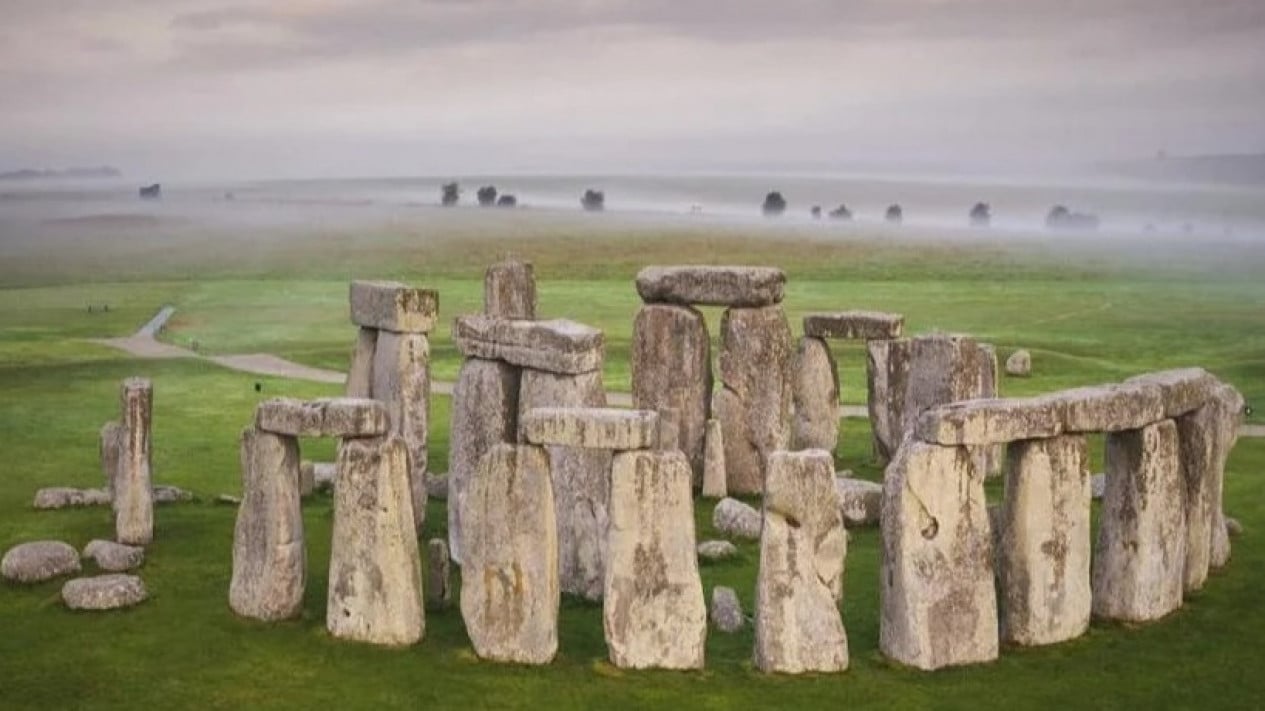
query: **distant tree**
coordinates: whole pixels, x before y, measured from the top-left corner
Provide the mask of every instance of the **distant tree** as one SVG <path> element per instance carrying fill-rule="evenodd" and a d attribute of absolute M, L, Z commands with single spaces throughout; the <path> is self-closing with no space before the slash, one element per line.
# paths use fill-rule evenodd
<path fill-rule="evenodd" d="M 810 213 L 813 219 L 820 219 L 822 215 L 822 209 L 820 205 L 815 205 L 811 207 Z"/>
<path fill-rule="evenodd" d="M 903 221 L 903 208 L 898 204 L 892 204 L 886 209 L 885 218 L 888 223 L 900 225 Z"/>
<path fill-rule="evenodd" d="M 140 199 L 157 199 L 161 198 L 161 186 L 158 182 L 154 184 L 140 187 L 138 192 Z"/>
<path fill-rule="evenodd" d="M 976 227 L 988 227 L 991 222 L 991 209 L 988 204 L 981 202 L 977 202 L 971 209 L 969 214 L 970 224 Z"/>
<path fill-rule="evenodd" d="M 604 192 L 592 189 L 587 189 L 583 195 L 581 200 L 581 204 L 584 210 L 589 211 L 600 211 L 604 210 Z"/>
<path fill-rule="evenodd" d="M 831 219 L 848 221 L 852 219 L 853 216 L 851 211 L 847 208 L 845 204 L 841 204 L 835 209 L 829 212 L 829 216 Z"/>
<path fill-rule="evenodd" d="M 495 186 L 490 185 L 479 188 L 476 194 L 479 205 L 486 207 L 495 205 L 497 202 L 497 196 L 498 192 Z"/>
<path fill-rule="evenodd" d="M 512 194 L 501 194 L 496 203 L 497 207 L 502 207 L 511 208 L 516 207 L 517 203 L 516 197 Z"/>
<path fill-rule="evenodd" d="M 787 202 L 781 193 L 776 190 L 767 194 L 762 207 L 762 211 L 765 216 L 774 217 L 782 215 L 785 211 L 787 207 Z"/>
<path fill-rule="evenodd" d="M 1059 204 L 1052 207 L 1046 218 L 1046 224 L 1048 228 L 1058 228 L 1064 226 L 1071 213 L 1069 209 L 1063 205 Z"/>
<path fill-rule="evenodd" d="M 441 189 L 441 204 L 446 207 L 454 206 L 459 202 L 460 196 L 460 188 L 458 182 L 453 182 L 444 184 Z"/>
<path fill-rule="evenodd" d="M 1055 205 L 1047 215 L 1046 224 L 1048 229 L 1085 230 L 1093 230 L 1098 228 L 1100 218 L 1091 214 L 1074 212 L 1062 205 Z"/>

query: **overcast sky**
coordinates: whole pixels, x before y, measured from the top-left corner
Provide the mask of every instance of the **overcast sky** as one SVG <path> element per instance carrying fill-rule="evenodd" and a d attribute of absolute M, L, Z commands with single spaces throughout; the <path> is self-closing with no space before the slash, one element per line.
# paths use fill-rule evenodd
<path fill-rule="evenodd" d="M 139 179 L 454 174 L 511 171 L 620 171 L 817 166 L 844 168 L 881 162 L 1027 166 L 1169 154 L 1265 151 L 1265 0 L 324 0 L 239 3 L 222 0 L 0 0 L 0 169 L 110 163 Z"/>

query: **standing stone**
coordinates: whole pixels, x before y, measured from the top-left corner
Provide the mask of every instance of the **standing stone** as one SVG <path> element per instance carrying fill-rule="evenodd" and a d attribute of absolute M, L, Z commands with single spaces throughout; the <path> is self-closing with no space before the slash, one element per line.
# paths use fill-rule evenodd
<path fill-rule="evenodd" d="M 448 523 L 449 551 L 453 561 L 463 562 L 463 522 L 461 518 L 465 493 L 471 477 L 481 458 L 497 444 L 516 441 L 518 427 L 519 369 L 500 361 L 469 358 L 462 365 L 452 394 L 448 481 Z"/>
<path fill-rule="evenodd" d="M 720 422 L 715 419 L 709 419 L 706 425 L 704 443 L 704 467 L 702 489 L 702 493 L 704 497 L 719 499 L 727 497 L 727 491 L 723 436 Z"/>
<path fill-rule="evenodd" d="M 347 397 L 360 398 L 367 398 L 372 396 L 373 387 L 373 365 L 378 335 L 377 329 L 361 326 L 358 331 L 357 340 L 352 352 L 349 371 L 346 378 L 345 393 Z"/>
<path fill-rule="evenodd" d="M 394 432 L 401 436 L 406 446 L 409 459 L 409 482 L 416 528 L 420 529 L 425 517 L 427 500 L 425 484 L 425 475 L 428 465 L 428 430 L 430 389 L 429 344 L 427 336 L 422 334 L 381 331 L 378 335 L 373 366 L 373 398 L 386 403 Z"/>
<path fill-rule="evenodd" d="M 338 450 L 327 608 L 327 628 L 334 637 L 383 645 L 408 645 L 418 642 L 424 634 L 420 562 L 409 481 L 409 456 L 404 440 L 398 436 L 344 440 Z"/>
<path fill-rule="evenodd" d="M 926 670 L 995 660 L 998 655 L 998 625 L 996 593 L 993 580 L 993 548 L 983 483 L 985 479 L 968 447 L 929 444 L 908 439 L 887 469 L 883 495 L 880 648 L 884 655 L 898 662 Z"/>
<path fill-rule="evenodd" d="M 1220 438 L 1220 407 L 1216 401 L 1210 401 L 1202 407 L 1175 420 L 1178 430 L 1181 479 L 1184 485 L 1184 503 L 1186 543 L 1183 579 L 1185 593 L 1201 589 L 1206 581 L 1210 567 L 1215 511 L 1220 508 L 1220 501 L 1213 502 L 1214 479 L 1224 475 L 1224 463 Z"/>
<path fill-rule="evenodd" d="M 605 636 L 612 663 L 621 668 L 702 669 L 704 661 L 707 615 L 696 553 L 690 465 L 680 451 L 632 451 L 616 454 L 612 465 L 609 551 L 605 575 L 603 616 Z"/>
<path fill-rule="evenodd" d="M 733 633 L 742 629 L 746 623 L 740 602 L 734 589 L 722 586 L 715 586 L 713 590 L 710 617 L 712 624 L 722 632 Z"/>
<path fill-rule="evenodd" d="M 877 462 L 884 465 L 894 457 L 903 436 L 905 394 L 908 382 L 911 341 L 907 339 L 892 340 L 873 340 L 867 342 L 867 403 L 872 432 L 873 455 Z"/>
<path fill-rule="evenodd" d="M 987 353 L 972 338 L 934 334 L 914 338 L 911 342 L 908 380 L 900 435 L 911 432 L 922 413 L 935 406 L 980 397 L 987 380 Z"/>
<path fill-rule="evenodd" d="M 486 315 L 519 320 L 534 320 L 536 316 L 537 297 L 533 265 L 529 262 L 510 259 L 489 266 L 485 272 L 484 283 L 484 311 Z"/>
<path fill-rule="evenodd" d="M 1213 396 L 1220 406 L 1221 411 L 1219 440 L 1221 444 L 1220 451 L 1214 461 L 1222 463 L 1220 469 L 1214 469 L 1209 496 L 1212 503 L 1213 516 L 1210 546 L 1210 568 L 1217 569 L 1223 567 L 1229 562 L 1231 551 L 1229 536 L 1229 529 L 1223 507 L 1224 463 L 1237 441 L 1240 426 L 1242 422 L 1245 404 L 1242 395 L 1231 386 L 1222 383 L 1214 392 Z"/>
<path fill-rule="evenodd" d="M 719 368 L 724 387 L 717 395 L 717 415 L 723 429 L 728 493 L 757 494 L 763 491 L 764 475 L 768 457 L 775 451 L 787 449 L 790 443 L 792 393 L 793 347 L 789 326 L 782 307 L 776 305 L 759 308 L 729 308 L 722 317 Z"/>
<path fill-rule="evenodd" d="M 705 462 L 705 429 L 708 418 L 713 381 L 711 366 L 710 340 L 703 315 L 693 307 L 662 304 L 648 304 L 641 307 L 634 321 L 631 361 L 633 407 L 650 410 L 675 409 L 679 416 L 679 448 L 686 454 L 697 482 L 701 479 Z"/>
<path fill-rule="evenodd" d="M 602 595 L 607 536 L 611 457 L 611 451 L 550 445 L 548 452 L 556 516 L 559 572 L 562 591 L 596 601 Z M 564 375 L 526 369 L 522 373 L 519 401 L 519 427 L 521 439 L 524 415 L 531 409 L 543 407 L 605 407 L 606 399 L 600 370 L 578 375 Z"/>
<path fill-rule="evenodd" d="M 841 515 L 835 499 L 833 457 L 823 449 L 798 452 L 776 452 L 770 459 L 765 490 L 759 573 L 757 578 L 755 617 L 755 664 L 764 672 L 792 673 L 845 671 L 849 662 L 846 632 L 836 603 L 841 596 L 846 540 Z"/>
<path fill-rule="evenodd" d="M 147 545 L 153 540 L 153 498 L 151 474 L 151 441 L 152 385 L 148 379 L 130 378 L 124 381 L 121 389 L 122 411 L 122 430 L 120 444 L 120 463 L 114 491 L 114 505 L 117 542 L 132 545 Z"/>
<path fill-rule="evenodd" d="M 120 421 L 109 421 L 100 429 L 99 448 L 100 460 L 106 484 L 106 489 L 112 501 L 113 500 L 115 483 L 119 469 L 121 448 L 124 430 Z"/>
<path fill-rule="evenodd" d="M 973 398 L 989 399 L 998 397 L 999 365 L 995 347 L 990 344 L 979 343 L 976 355 L 976 363 L 978 370 L 978 379 L 976 389 L 969 394 Z M 989 444 L 981 447 L 978 451 L 984 470 L 989 477 L 1000 476 L 1005 455 L 1005 446 L 1001 444 Z"/>
<path fill-rule="evenodd" d="M 243 495 L 235 526 L 229 599 L 230 608 L 239 615 L 266 621 L 288 619 L 301 614 L 306 581 L 306 553 L 299 481 L 299 446 L 296 438 L 247 428 L 241 434 L 240 455 Z"/>
<path fill-rule="evenodd" d="M 999 549 L 997 553 L 1002 640 L 1029 646 L 1055 643 L 1081 636 L 1089 626 L 1091 608 L 1090 569 L 1091 534 L 1090 525 L 1090 486 L 1087 465 L 1087 444 L 1084 436 L 1071 435 L 1052 438 L 1014 442 L 1008 447 L 1005 471 L 1005 502 L 1000 514 Z"/>
<path fill-rule="evenodd" d="M 1140 429 L 1108 434 L 1106 450 L 1107 481 L 1093 563 L 1093 614 L 1100 618 L 1138 622 L 1159 619 L 1180 607 L 1183 595 L 1186 549 L 1184 491 L 1179 462 L 1177 427 L 1172 420 L 1164 420 Z"/>
<path fill-rule="evenodd" d="M 446 608 L 451 601 L 450 560 L 448 545 L 444 539 L 436 538 L 427 542 L 427 574 L 424 586 L 427 608 L 434 610 Z"/>
<path fill-rule="evenodd" d="M 1005 363 L 1005 371 L 1008 376 L 1019 377 L 1028 377 L 1031 373 L 1031 354 L 1026 350 L 1021 349 L 1013 352 L 1007 359 Z"/>
<path fill-rule="evenodd" d="M 552 660 L 557 650 L 558 611 L 560 599 L 557 531 L 548 456 L 542 447 L 502 444 L 494 446 L 481 460 L 471 478 L 462 504 L 464 559 L 461 568 L 461 611 L 469 637 L 479 657 L 508 663 L 545 664 Z"/>
<path fill-rule="evenodd" d="M 838 444 L 839 416 L 839 383 L 836 362 L 826 341 L 816 338 L 803 337 L 800 341 L 795 358 L 793 392 L 794 410 L 792 448 L 796 450 L 811 449 L 822 449 L 833 452 Z"/>

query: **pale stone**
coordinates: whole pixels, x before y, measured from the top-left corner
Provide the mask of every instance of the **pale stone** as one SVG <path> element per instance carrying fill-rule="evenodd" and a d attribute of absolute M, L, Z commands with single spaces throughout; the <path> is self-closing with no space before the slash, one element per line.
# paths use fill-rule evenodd
<path fill-rule="evenodd" d="M 979 382 L 977 388 L 972 397 L 976 399 L 998 399 L 999 364 L 995 346 L 980 342 L 977 360 Z M 997 443 L 976 447 L 977 456 L 981 457 L 985 473 L 990 478 L 1000 476 L 1005 452 L 1005 444 Z"/>
<path fill-rule="evenodd" d="M 995 445 L 1023 440 L 1055 437 L 1061 433 L 1062 425 L 1059 411 L 1048 398 L 1026 398 L 1022 399 L 988 399 L 966 400 L 934 407 L 926 411 L 919 417 L 914 435 L 925 442 L 947 445 Z"/>
<path fill-rule="evenodd" d="M 1093 561 L 1093 612 L 1096 617 L 1137 622 L 1159 619 L 1179 608 L 1182 602 L 1186 551 L 1184 492 L 1179 463 L 1177 427 L 1170 419 L 1140 429 L 1108 434 L 1106 450 L 1107 481 Z"/>
<path fill-rule="evenodd" d="M 392 332 L 424 334 L 431 332 L 435 326 L 439 308 L 439 296 L 435 290 L 413 288 L 397 282 L 369 281 L 353 281 L 350 286 L 349 296 L 351 321 L 358 326 Z"/>
<path fill-rule="evenodd" d="M 1149 373 L 1127 379 L 1125 384 L 1136 384 L 1153 385 L 1159 388 L 1164 405 L 1164 416 L 1171 419 L 1199 408 L 1210 400 L 1219 384 L 1216 378 L 1202 368 L 1183 368 Z"/>
<path fill-rule="evenodd" d="M 420 562 L 409 482 L 409 458 L 405 440 L 395 435 L 381 438 L 343 440 L 336 457 L 339 472 L 335 488 L 326 625 L 334 637 L 384 645 L 409 645 L 421 640 L 425 628 Z"/>
<path fill-rule="evenodd" d="M 138 546 L 129 546 L 95 538 L 82 550 L 82 557 L 93 560 L 100 569 L 111 572 L 122 572 L 136 568 L 143 564 L 145 556 L 145 549 Z"/>
<path fill-rule="evenodd" d="M 1063 424 L 1063 432 L 1070 433 L 1117 432 L 1138 429 L 1164 419 L 1164 404 L 1162 392 L 1157 385 L 1144 383 L 1126 383 L 1078 388 L 1062 391 L 1044 397 L 1057 407 Z"/>
<path fill-rule="evenodd" d="M 1094 500 L 1101 499 L 1105 493 L 1106 487 L 1106 473 L 1096 473 L 1091 478 L 1091 495 Z"/>
<path fill-rule="evenodd" d="M 1028 377 L 1031 373 L 1031 353 L 1026 350 L 1020 349 L 1015 351 L 1006 359 L 1005 366 L 1005 371 L 1007 375 L 1017 377 Z"/>
<path fill-rule="evenodd" d="M 536 318 L 537 295 L 533 265 L 529 262 L 511 259 L 489 265 L 484 277 L 484 311 L 486 315 L 512 319 L 532 320 Z"/>
<path fill-rule="evenodd" d="M 80 489 L 65 487 L 48 487 L 37 490 L 33 503 L 33 508 L 40 510 L 52 510 L 70 507 L 111 505 L 111 499 L 109 493 L 103 489 Z"/>
<path fill-rule="evenodd" d="M 552 660 L 557 650 L 558 610 L 560 599 L 557 529 L 547 453 L 540 447 L 503 444 L 494 446 L 480 461 L 469 482 L 462 504 L 464 524 L 460 603 L 467 633 L 478 655 L 488 660 L 544 665 Z"/>
<path fill-rule="evenodd" d="M 77 551 L 68 544 L 58 541 L 45 540 L 28 542 L 16 545 L 8 550 L 0 562 L 0 572 L 6 580 L 22 583 L 35 583 L 61 576 L 80 572 L 80 557 Z"/>
<path fill-rule="evenodd" d="M 708 616 L 697 561 L 690 466 L 683 453 L 676 451 L 635 451 L 616 454 L 612 463 L 608 557 L 605 574 L 603 617 L 606 642 L 613 665 L 622 668 L 702 669 Z"/>
<path fill-rule="evenodd" d="M 989 350 L 968 337 L 939 334 L 914 337 L 910 344 L 908 377 L 901 429 L 894 440 L 898 447 L 906 434 L 913 432 L 922 413 L 935 406 L 978 398 L 986 386 L 984 374 L 988 366 Z"/>
<path fill-rule="evenodd" d="M 527 442 L 534 444 L 596 449 L 625 450 L 645 449 L 658 446 L 658 414 L 653 411 L 587 407 L 541 407 L 527 411 L 521 421 L 520 428 Z"/>
<path fill-rule="evenodd" d="M 1218 403 L 1222 414 L 1220 438 L 1222 457 L 1228 457 L 1238 438 L 1244 415 L 1245 403 L 1242 395 L 1234 388 L 1226 384 L 1220 384 L 1212 396 Z M 1210 568 L 1217 569 L 1223 567 L 1230 561 L 1231 549 L 1223 506 L 1223 470 L 1222 475 L 1213 477 L 1209 496 L 1213 504 L 1213 517 L 1210 556 Z"/>
<path fill-rule="evenodd" d="M 737 547 L 731 542 L 724 540 L 709 540 L 698 544 L 697 549 L 698 557 L 704 560 L 713 561 L 725 560 L 733 557 L 737 555 L 738 551 Z"/>
<path fill-rule="evenodd" d="M 68 608 L 75 610 L 108 610 L 133 606 L 147 599 L 148 593 L 142 580 L 138 576 L 122 574 L 110 574 L 92 577 L 72 579 L 66 582 L 61 591 L 61 597 Z"/>
<path fill-rule="evenodd" d="M 446 608 L 451 600 L 451 585 L 450 558 L 447 543 L 444 539 L 437 538 L 427 541 L 427 572 L 424 586 L 427 608 L 434 610 Z"/>
<path fill-rule="evenodd" d="M 839 476 L 835 478 L 835 489 L 839 506 L 845 525 L 851 527 L 860 527 L 877 525 L 881 517 L 883 488 L 881 483 L 847 477 Z"/>
<path fill-rule="evenodd" d="M 194 501 L 196 498 L 193 492 L 175 486 L 167 485 L 157 485 L 153 487 L 153 500 L 155 504 L 184 503 Z"/>
<path fill-rule="evenodd" d="M 636 278 L 637 290 L 644 302 L 651 303 L 695 304 L 732 307 L 761 307 L 779 303 L 783 300 L 786 276 L 783 270 L 767 267 L 729 266 L 652 266 L 641 269 Z"/>
<path fill-rule="evenodd" d="M 300 437 L 374 437 L 386 434 L 391 424 L 387 408 L 383 403 L 373 399 L 348 397 L 305 400 L 290 398 L 274 398 L 260 402 L 256 409 L 255 428 L 281 435 Z"/>
<path fill-rule="evenodd" d="M 481 458 L 497 444 L 517 441 L 520 378 L 518 369 L 503 362 L 470 358 L 463 363 L 454 386 L 451 404 L 448 481 L 448 531 L 450 556 L 458 563 L 464 561 L 462 539 L 464 525 L 461 516 L 465 494 L 470 479 Z"/>
<path fill-rule="evenodd" d="M 710 338 L 703 315 L 692 307 L 663 304 L 646 304 L 640 308 L 634 321 L 630 361 L 634 407 L 657 411 L 668 408 L 677 410 L 679 418 L 678 448 L 688 457 L 697 480 L 702 477 L 705 464 L 705 428 L 710 412 L 710 402 L 713 385 Z"/>
<path fill-rule="evenodd" d="M 1220 501 L 1213 501 L 1214 479 L 1221 479 L 1224 474 L 1224 455 L 1228 454 L 1220 440 L 1220 408 L 1214 399 L 1201 407 L 1176 419 L 1179 442 L 1180 472 L 1184 487 L 1185 536 L 1184 591 L 1188 593 L 1202 588 L 1207 579 L 1210 568 L 1215 512 L 1220 506 Z"/>
<path fill-rule="evenodd" d="M 1225 517 L 1225 528 L 1229 536 L 1238 537 L 1242 535 L 1244 531 L 1242 524 L 1237 519 L 1229 517 Z"/>
<path fill-rule="evenodd" d="M 315 472 L 316 466 L 314 462 L 304 460 L 300 462 L 299 475 L 299 491 L 301 497 L 306 498 L 312 495 L 316 489 L 316 476 Z"/>
<path fill-rule="evenodd" d="M 760 513 L 750 506 L 736 499 L 730 498 L 723 498 L 716 506 L 713 511 L 713 527 L 729 536 L 749 540 L 759 540 L 761 533 L 762 522 Z"/>
<path fill-rule="evenodd" d="M 312 476 L 314 484 L 316 490 L 328 491 L 332 491 L 334 483 L 337 478 L 337 465 L 333 462 L 312 462 Z"/>
<path fill-rule="evenodd" d="M 1091 611 L 1090 566 L 1091 539 L 1089 474 L 1087 468 L 1087 444 L 1083 435 L 1014 442 L 1007 449 L 1005 500 L 1000 516 L 997 553 L 1001 640 L 1028 646 L 1051 644 L 1078 637 L 1088 629 Z"/>
<path fill-rule="evenodd" d="M 580 374 L 600 369 L 604 355 L 604 337 L 602 331 L 577 322 L 561 319 L 542 321 L 513 320 L 482 315 L 462 315 L 455 320 L 453 330 L 453 341 L 463 356 L 501 360 L 517 366 L 562 374 Z"/>
<path fill-rule="evenodd" d="M 109 421 L 101 429 L 99 439 L 99 450 L 100 460 L 106 484 L 105 488 L 112 501 L 115 482 L 118 473 L 120 462 L 121 446 L 123 439 L 123 430 L 122 423 L 118 421 Z"/>
<path fill-rule="evenodd" d="M 990 661 L 998 657 L 998 625 L 996 593 L 993 580 L 993 548 L 984 491 L 984 473 L 978 470 L 977 460 L 966 447 L 935 445 L 909 439 L 899 450 L 885 475 L 882 523 L 883 550 L 881 584 L 880 648 L 884 655 L 898 662 L 925 670 Z"/>
<path fill-rule="evenodd" d="M 373 368 L 378 332 L 376 328 L 360 327 L 350 360 L 350 365 L 345 384 L 345 396 L 355 398 L 367 398 L 372 397 Z"/>
<path fill-rule="evenodd" d="M 838 443 L 839 429 L 839 382 L 836 363 L 827 342 L 818 338 L 805 337 L 800 340 L 793 364 L 793 407 L 792 448 L 797 450 L 808 449 L 822 449 L 833 452 Z"/>
<path fill-rule="evenodd" d="M 301 614 L 306 581 L 307 560 L 299 487 L 299 450 L 296 438 L 248 428 L 241 435 L 240 456 L 243 498 L 236 520 L 232 553 L 232 573 L 229 591 L 229 606 L 238 615 L 268 621 L 287 619 Z"/>
<path fill-rule="evenodd" d="M 227 494 L 218 494 L 214 500 L 214 503 L 224 505 L 239 506 L 242 502 L 240 497 Z"/>
<path fill-rule="evenodd" d="M 893 458 L 903 438 L 904 406 L 909 374 L 911 341 L 907 339 L 893 340 L 875 340 L 867 342 L 867 404 L 872 433 L 872 447 L 875 460 L 880 464 L 885 464 Z"/>
<path fill-rule="evenodd" d="M 409 482 L 415 526 L 419 531 L 425 519 L 427 499 L 425 484 L 425 474 L 428 468 L 428 433 L 430 394 L 430 354 L 428 338 L 424 335 L 381 332 L 378 338 L 373 367 L 373 398 L 386 404 L 392 431 L 401 436 L 407 449 Z"/>
<path fill-rule="evenodd" d="M 115 483 L 113 500 L 116 528 L 116 541 L 132 545 L 147 545 L 153 540 L 153 495 L 151 477 L 151 443 L 152 385 L 148 379 L 130 378 L 123 382 L 121 389 L 122 429 L 120 441 L 120 465 Z"/>
<path fill-rule="evenodd" d="M 706 425 L 704 443 L 704 463 L 702 487 L 702 496 L 710 498 L 725 498 L 728 494 L 727 489 L 723 435 L 719 420 L 709 419 Z"/>
<path fill-rule="evenodd" d="M 854 310 L 834 313 L 816 313 L 803 316 L 803 332 L 806 337 L 825 339 L 871 340 L 888 340 L 900 338 L 903 332 L 904 318 L 901 314 Z"/>
<path fill-rule="evenodd" d="M 841 596 L 847 541 L 835 495 L 833 457 L 823 449 L 800 452 L 776 452 L 770 458 L 764 499 L 763 528 L 755 607 L 755 665 L 764 672 L 793 673 L 842 671 L 848 667 L 849 657 L 846 634 L 837 604 Z"/>
<path fill-rule="evenodd" d="M 674 408 L 662 408 L 656 412 L 657 419 L 654 448 L 662 450 L 670 450 L 681 451 L 681 434 L 680 415 L 678 410 Z M 694 475 L 695 480 L 699 478 Z"/>
<path fill-rule="evenodd" d="M 790 442 L 794 346 L 785 314 L 779 305 L 760 308 L 729 308 L 722 317 L 719 371 L 725 388 L 717 395 L 718 418 L 723 429 L 728 493 L 757 494 L 763 491 L 764 470 L 771 452 L 788 449 Z"/>
<path fill-rule="evenodd" d="M 715 586 L 713 590 L 710 617 L 712 624 L 719 630 L 726 633 L 733 633 L 741 630 L 746 624 L 746 619 L 742 610 L 741 604 L 734 589 L 722 586 Z"/>

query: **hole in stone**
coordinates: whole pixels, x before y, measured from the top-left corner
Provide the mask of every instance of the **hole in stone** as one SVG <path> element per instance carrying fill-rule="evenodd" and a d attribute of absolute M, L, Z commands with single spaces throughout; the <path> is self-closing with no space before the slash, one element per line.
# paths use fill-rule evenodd
<path fill-rule="evenodd" d="M 938 522 L 935 518 L 931 518 L 928 524 L 922 528 L 921 535 L 928 540 L 934 539 L 938 533 Z"/>
<path fill-rule="evenodd" d="M 788 526 L 794 529 L 798 529 L 801 524 L 796 518 L 791 516 L 787 516 L 786 519 Z"/>

